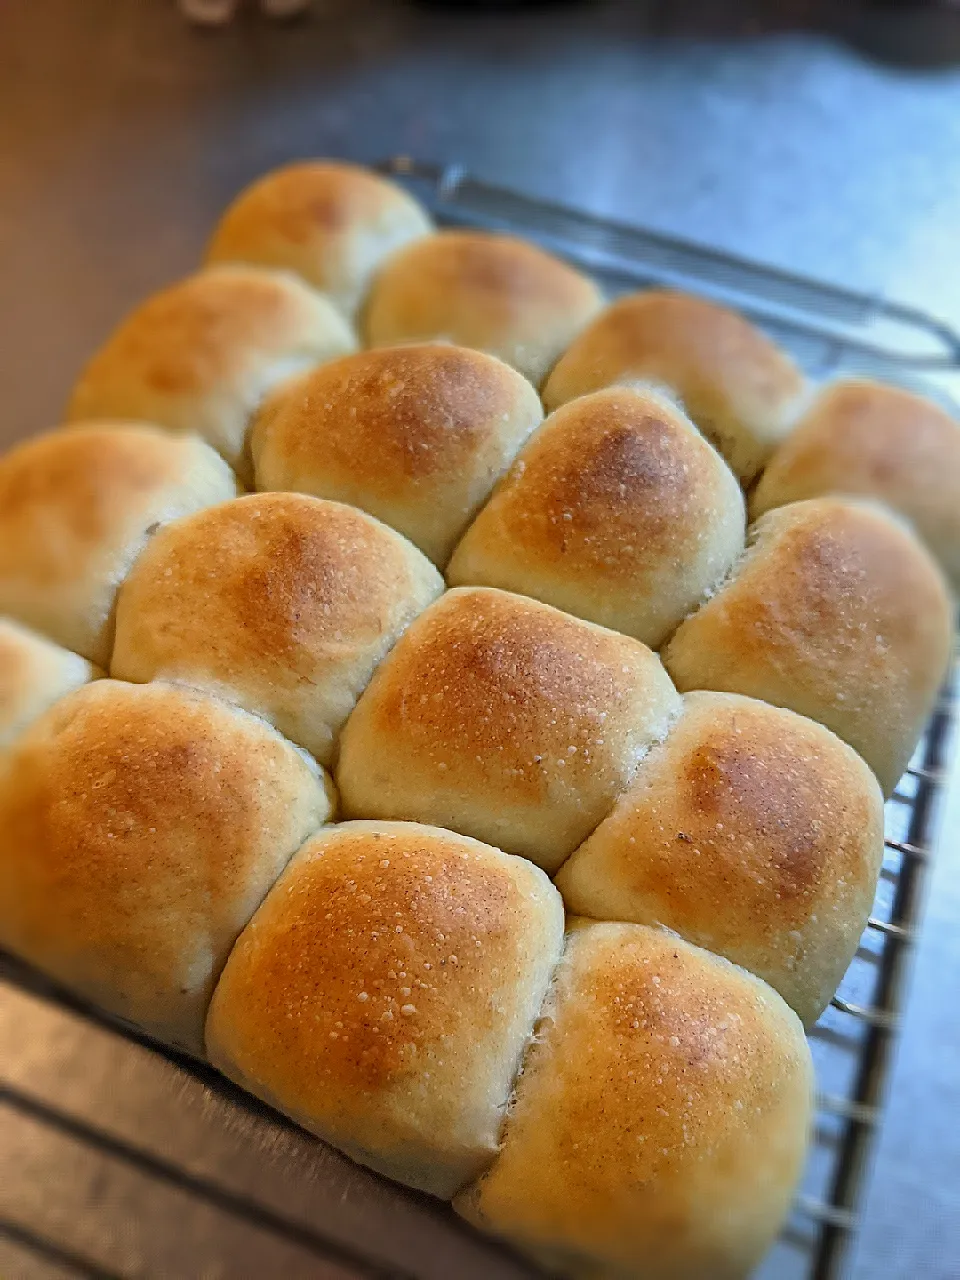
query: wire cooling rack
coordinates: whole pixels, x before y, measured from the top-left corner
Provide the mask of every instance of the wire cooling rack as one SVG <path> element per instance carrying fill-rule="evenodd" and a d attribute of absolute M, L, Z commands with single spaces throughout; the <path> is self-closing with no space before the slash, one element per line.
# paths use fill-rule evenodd
<path fill-rule="evenodd" d="M 206 1274 L 403 1280 L 522 1280 L 533 1273 L 497 1246 L 480 1240 L 438 1203 L 383 1182 L 312 1139 L 204 1067 L 162 1049 L 94 1012 L 17 960 L 0 954 L 0 1178 L 24 1183 L 16 1215 L 0 1217 L 0 1275 L 120 1277 Z M 593 274 L 610 295 L 655 284 L 670 284 L 735 305 L 784 343 L 813 377 L 858 371 L 933 393 L 956 408 L 960 336 L 917 310 L 775 271 L 724 254 L 502 191 L 472 179 L 462 170 L 396 158 L 379 166 L 413 190 L 443 223 L 514 231 L 540 242 Z M 886 815 L 886 852 L 876 902 L 859 951 L 831 1005 L 810 1036 L 820 1093 L 815 1133 L 803 1184 L 786 1229 L 758 1273 L 758 1280 L 840 1280 L 848 1244 L 855 1234 L 867 1160 L 880 1117 L 903 1003 L 906 964 L 916 936 L 955 699 L 948 685 Z M 75 1191 L 76 1212 L 50 1211 L 41 1185 L 32 1198 L 23 1170 L 39 1152 Z"/>
<path fill-rule="evenodd" d="M 932 395 L 956 413 L 960 386 L 960 337 L 947 325 L 914 308 L 779 271 L 712 249 L 533 199 L 477 181 L 458 165 L 441 167 L 399 156 L 379 166 L 424 201 L 441 223 L 513 232 L 532 238 L 595 276 L 609 296 L 656 285 L 679 287 L 736 307 L 785 345 L 813 379 L 847 373 L 871 375 Z M 846 1250 L 858 1225 L 858 1212 L 869 1153 L 880 1118 L 904 997 L 906 963 L 919 926 L 926 866 L 931 854 L 936 802 L 946 766 L 950 727 L 955 714 L 953 679 L 945 688 L 915 757 L 886 810 L 886 851 L 874 909 L 857 954 L 831 1005 L 809 1036 L 818 1078 L 818 1117 L 802 1191 L 781 1240 L 758 1273 L 763 1280 L 809 1277 L 813 1280 L 834 1280 L 842 1274 Z"/>

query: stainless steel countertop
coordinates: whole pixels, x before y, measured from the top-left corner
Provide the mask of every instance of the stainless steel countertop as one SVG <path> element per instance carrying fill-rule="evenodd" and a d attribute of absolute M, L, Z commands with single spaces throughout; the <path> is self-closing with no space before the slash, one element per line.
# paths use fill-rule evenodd
<path fill-rule="evenodd" d="M 81 361 L 124 310 L 150 289 L 192 268 L 219 209 L 244 182 L 280 161 L 313 153 L 374 159 L 396 152 L 462 162 L 489 180 L 922 305 L 960 323 L 960 71 L 919 73 L 878 66 L 824 38 L 647 39 L 648 6 L 638 0 L 518 13 L 453 13 L 379 0 L 321 0 L 311 23 L 279 30 L 251 21 L 225 33 L 199 34 L 183 27 L 168 0 L 3 0 L 0 10 L 0 366 L 4 394 L 0 443 L 54 424 Z M 239 1133 L 228 1099 L 206 1092 L 149 1052 L 33 998 L 0 990 L 0 1084 L 20 1084 L 59 1114 L 149 1147 L 162 1166 L 119 1178 L 117 1149 L 82 1156 L 70 1127 L 52 1128 L 47 1115 L 5 1112 L 0 1131 L 0 1217 L 72 1242 L 64 1257 L 40 1260 L 27 1239 L 0 1244 L 0 1275 L 19 1278 L 75 1275 L 77 1256 L 94 1260 L 102 1273 L 135 1276 L 336 1276 L 350 1272 L 315 1262 L 307 1242 L 270 1253 L 265 1220 L 222 1230 L 229 1202 L 196 1204 L 161 1172 L 165 1152 L 188 1150 L 196 1178 L 225 1180 L 240 1203 L 270 1173 L 277 1209 L 315 1223 L 325 1209 L 317 1167 L 339 1162 L 330 1152 L 309 1161 L 299 1136 L 264 1123 Z M 898 1065 L 852 1276 L 960 1276 L 960 1006 L 955 998 L 960 945 L 960 788 L 953 784 Z M 396 1221 L 357 1172 L 343 1162 L 343 1202 L 330 1207 L 343 1240 L 407 1231 L 409 1258 L 417 1256 L 417 1228 Z M 417 1215 L 436 1225 L 436 1211 L 413 1198 Z M 430 1264 L 430 1275 L 447 1276 L 442 1248 Z M 471 1275 L 488 1273 L 478 1253 Z M 505 1261 L 497 1274 L 521 1274 Z"/>

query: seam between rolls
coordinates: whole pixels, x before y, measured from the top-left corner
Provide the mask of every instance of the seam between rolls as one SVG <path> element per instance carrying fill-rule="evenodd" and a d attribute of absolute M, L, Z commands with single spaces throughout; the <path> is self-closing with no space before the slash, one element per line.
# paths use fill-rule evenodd
<path fill-rule="evenodd" d="M 549 875 L 552 883 L 564 866 L 595 833 L 604 822 L 610 817 L 620 801 L 639 775 L 650 752 L 665 742 L 682 717 L 685 709 L 682 699 L 683 695 L 677 690 L 671 679 L 671 685 L 679 700 L 678 710 L 668 712 L 662 732 L 651 738 L 641 749 L 625 783 L 617 789 L 616 793 L 604 810 L 602 815 L 577 845 Z"/>

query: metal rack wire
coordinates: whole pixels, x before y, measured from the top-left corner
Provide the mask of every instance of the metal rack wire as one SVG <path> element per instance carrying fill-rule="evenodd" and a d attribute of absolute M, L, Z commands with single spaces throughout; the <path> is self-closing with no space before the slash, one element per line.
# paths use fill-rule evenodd
<path fill-rule="evenodd" d="M 65 1096 L 55 1068 L 48 1083 L 25 1074 L 0 1080 L 0 1112 L 84 1152 L 93 1168 L 91 1185 L 104 1176 L 101 1166 L 123 1166 L 124 1212 L 130 1212 L 137 1178 L 148 1188 L 137 1203 L 169 1232 L 171 1204 L 201 1206 L 225 1238 L 254 1232 L 277 1243 L 269 1274 L 285 1274 L 291 1249 L 303 1260 L 302 1275 L 417 1280 L 516 1280 L 532 1273 L 492 1244 L 477 1241 L 438 1204 L 391 1187 L 350 1165 L 204 1067 L 165 1050 L 143 1053 L 144 1038 L 125 1028 L 121 1043 L 115 1025 L 11 957 L 0 954 L 0 988 L 15 1008 L 43 1021 L 45 1007 L 70 1026 L 84 1027 L 64 1052 L 86 1054 L 84 1072 L 94 1077 L 83 1096 Z M 838 1280 L 857 1224 L 865 1169 L 881 1113 L 903 1002 L 907 962 L 917 931 L 956 694 L 947 687 L 901 786 L 886 808 L 886 853 L 876 902 L 857 957 L 811 1039 L 819 1086 L 818 1122 L 806 1175 L 793 1215 L 758 1280 Z M 409 185 L 443 222 L 511 230 L 535 239 L 595 274 L 610 294 L 658 283 L 672 284 L 734 304 L 771 330 L 814 376 L 857 370 L 930 391 L 951 401 L 960 364 L 960 336 L 916 310 L 778 272 L 713 251 L 501 191 L 469 178 L 462 170 L 396 159 L 380 166 Z M 56 1275 L 121 1276 L 145 1273 L 120 1261 L 115 1240 L 93 1253 L 88 1240 L 37 1211 L 17 1222 L 0 1220 L 0 1244 L 56 1267 Z M 139 1102 L 134 1121 L 111 1106 L 95 1072 L 112 1081 L 120 1048 L 134 1057 L 130 1085 Z M 168 1116 L 145 1125 L 140 1099 L 171 1092 L 192 1117 L 189 1136 L 167 1134 Z M 186 1238 L 176 1274 L 187 1274 L 197 1261 Z"/>
<path fill-rule="evenodd" d="M 923 882 L 932 849 L 934 810 L 944 771 L 950 727 L 954 716 L 955 693 L 950 685 L 945 690 L 924 739 L 917 764 L 909 770 L 892 802 L 887 824 L 888 831 L 905 827 L 902 838 L 887 834 L 883 878 L 892 888 L 892 898 L 881 890 L 867 929 L 881 939 L 869 1001 L 862 1005 L 837 994 L 831 1007 L 866 1027 L 851 1088 L 845 1095 L 820 1093 L 819 1108 L 843 1119 L 843 1131 L 831 1173 L 821 1198 L 802 1197 L 799 1207 L 820 1225 L 818 1239 L 812 1254 L 810 1275 L 817 1280 L 832 1280 L 840 1276 L 849 1239 L 858 1227 L 858 1211 L 870 1149 L 881 1118 L 894 1041 L 899 1027 L 904 998 L 908 950 L 916 942 L 923 899 Z"/>

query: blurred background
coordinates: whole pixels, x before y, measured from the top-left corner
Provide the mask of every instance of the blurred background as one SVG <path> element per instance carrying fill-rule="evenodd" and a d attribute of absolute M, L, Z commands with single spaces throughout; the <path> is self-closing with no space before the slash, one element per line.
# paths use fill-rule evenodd
<path fill-rule="evenodd" d="M 485 179 L 867 290 L 881 290 L 948 316 L 960 316 L 960 266 L 954 246 L 960 212 L 960 75 L 945 54 L 960 54 L 960 11 L 923 5 L 839 3 L 603 0 L 559 4 L 413 3 L 409 0 L 315 0 L 311 15 L 295 24 L 270 24 L 250 9 L 222 31 L 196 30 L 183 21 L 173 0 L 4 0 L 0 6 L 0 184 L 0 245 L 8 297 L 15 299 L 17 355 L 4 370 L 8 404 L 31 430 L 53 422 L 82 356 L 132 301 L 195 263 L 215 216 L 250 178 L 291 157 L 325 153 L 370 160 L 401 152 L 433 160 L 458 162 Z M 887 55 L 922 53 L 944 65 L 920 68 L 880 60 L 864 50 L 870 32 Z"/>
<path fill-rule="evenodd" d="M 397 154 L 459 164 L 488 181 L 916 306 L 960 326 L 960 11 L 955 5 L 837 0 L 513 3 L 320 0 L 297 22 L 271 23 L 250 6 L 229 26 L 201 31 L 184 20 L 174 0 L 0 0 L 0 372 L 3 389 L 0 444 L 53 425 L 84 357 L 135 300 L 195 266 L 211 226 L 227 201 L 254 176 L 291 158 L 330 155 L 370 161 Z M 960 807 L 955 785 L 948 805 L 889 1107 L 868 1188 L 862 1228 L 847 1268 L 850 1276 L 960 1277 L 960 1023 L 954 991 L 960 958 Z M 184 1275 L 169 1238 L 186 1231 L 198 1276 L 278 1275 L 279 1255 L 257 1253 L 257 1223 L 225 1243 L 209 1223 L 166 1192 L 162 1169 L 118 1177 L 116 1148 L 93 1158 L 70 1128 L 51 1137 L 37 1118 L 0 1110 L 0 1276 Z M 221 1162 L 244 1161 L 229 1110 L 138 1049 L 19 993 L 0 997 L 0 1092 L 25 1081 L 105 1131 L 161 1148 L 168 1138 L 216 1146 Z M 195 1146 L 196 1177 L 207 1178 L 200 1145 Z M 36 1240 L 61 1242 L 42 1259 Z M 257 1141 L 287 1149 L 264 1129 Z"/>

